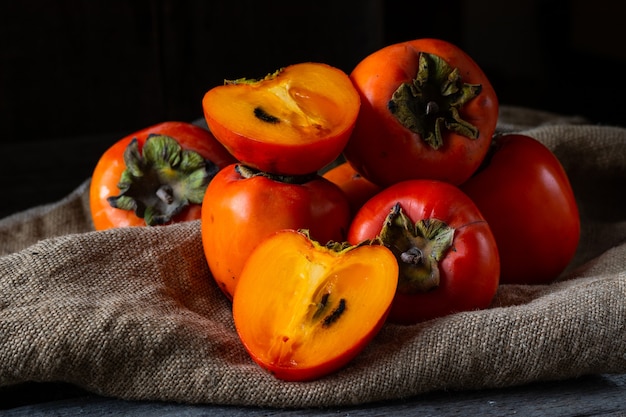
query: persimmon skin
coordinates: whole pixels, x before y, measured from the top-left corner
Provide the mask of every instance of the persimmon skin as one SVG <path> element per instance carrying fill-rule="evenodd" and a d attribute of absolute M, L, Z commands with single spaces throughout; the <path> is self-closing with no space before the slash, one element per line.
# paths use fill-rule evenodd
<path fill-rule="evenodd" d="M 360 99 L 347 74 L 340 70 L 326 64 L 308 62 L 287 66 L 276 74 L 254 82 L 227 84 L 215 87 L 206 92 L 202 101 L 204 115 L 210 129 L 217 138 L 239 161 L 259 170 L 283 175 L 301 175 L 316 172 L 337 158 L 345 146 L 354 127 L 360 106 Z"/>
<path fill-rule="evenodd" d="M 208 130 L 190 123 L 177 121 L 166 121 L 140 130 L 126 136 L 116 142 L 102 154 L 94 169 L 91 179 L 89 195 L 90 210 L 95 230 L 103 230 L 121 227 L 146 226 L 144 219 L 140 218 L 132 211 L 113 208 L 106 199 L 118 194 L 119 190 L 117 185 L 123 172 L 126 168 L 124 161 L 124 152 L 131 141 L 136 137 L 140 150 L 150 134 L 159 134 L 173 137 L 183 148 L 197 152 L 207 160 L 222 168 L 236 161 Z M 172 223 L 199 219 L 201 215 L 200 205 L 192 204 L 172 219 Z"/>
<path fill-rule="evenodd" d="M 323 173 L 323 177 L 336 184 L 345 194 L 350 204 L 352 214 L 354 215 L 367 200 L 382 190 L 382 188 L 368 180 L 360 174 L 347 162 L 344 162 Z"/>
<path fill-rule="evenodd" d="M 352 135 L 344 151 L 345 157 L 359 173 L 376 184 L 385 187 L 404 180 L 415 179 L 435 179 L 459 185 L 469 178 L 479 166 L 487 153 L 496 125 L 498 114 L 498 101 L 494 88 L 482 70 L 473 59 L 457 47 L 443 40 L 424 38 L 390 45 L 374 52 L 357 64 L 350 75 L 361 97 L 361 109 Z M 388 109 L 388 104 L 395 90 L 404 82 L 409 82 L 417 75 L 420 52 L 430 53 L 441 57 L 452 67 L 458 68 L 464 82 L 483 85 L 481 93 L 464 105 L 460 112 L 463 118 L 478 128 L 479 134 L 478 139 L 471 139 L 451 131 L 445 131 L 442 148 L 434 149 L 424 142 L 422 137 L 403 126 Z"/>
<path fill-rule="evenodd" d="M 575 196 L 567 174 L 560 162 L 552 151 L 539 141 L 529 136 L 518 134 L 506 134 L 494 138 L 493 154 L 476 174 L 460 187 L 474 201 L 487 220 L 495 236 L 501 259 L 501 284 L 547 284 L 558 278 L 575 256 L 581 234 L 580 215 Z"/>
<path fill-rule="evenodd" d="M 242 342 L 254 361 L 279 379 L 290 381 L 311 381 L 339 370 L 359 354 L 381 329 L 389 312 L 397 283 L 397 265 L 394 255 L 383 245 L 363 245 L 338 252 L 326 248 L 311 240 L 304 234 L 294 230 L 281 230 L 270 236 L 257 246 L 244 266 L 238 288 L 233 301 L 233 315 L 236 328 Z"/>
<path fill-rule="evenodd" d="M 451 245 L 437 265 L 442 279 L 437 287 L 424 292 L 409 293 L 398 291 L 387 321 L 399 324 L 412 324 L 448 315 L 453 313 L 487 308 L 491 303 L 499 285 L 500 267 L 499 253 L 494 236 L 488 224 L 472 200 L 457 187 L 451 184 L 434 180 L 407 180 L 388 187 L 366 202 L 353 219 L 348 234 L 348 242 L 353 243 L 376 237 L 380 234 L 389 213 L 393 206 L 398 203 L 406 212 L 412 223 L 425 219 L 438 219 L 454 229 L 454 238 Z M 402 277 L 400 277 L 398 288 L 402 285 Z"/>
<path fill-rule="evenodd" d="M 203 248 L 213 277 L 228 298 L 233 298 L 241 270 L 252 250 L 265 238 L 280 229 L 309 229 L 312 237 L 321 242 L 345 240 L 350 220 L 350 209 L 346 197 L 336 185 L 318 175 L 304 184 L 289 184 L 261 176 L 245 178 L 237 171 L 237 164 L 231 164 L 218 173 L 208 186 L 202 206 L 201 225 Z"/>

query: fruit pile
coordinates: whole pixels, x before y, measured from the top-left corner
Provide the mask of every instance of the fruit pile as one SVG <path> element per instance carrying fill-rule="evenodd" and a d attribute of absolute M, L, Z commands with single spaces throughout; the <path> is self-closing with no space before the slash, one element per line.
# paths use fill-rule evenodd
<path fill-rule="evenodd" d="M 439 39 L 419 39 L 387 46 L 364 58 L 349 75 L 329 65 L 309 62 L 291 65 L 263 78 L 230 80 L 207 91 L 201 103 L 210 132 L 184 122 L 165 122 L 123 138 L 103 155 L 92 176 L 90 200 L 95 229 L 162 224 L 201 218 L 202 244 L 212 276 L 232 305 L 234 322 L 243 345 L 260 366 L 284 380 L 312 380 L 339 369 L 360 353 L 386 322 L 408 325 L 458 312 L 488 308 L 500 284 L 546 284 L 556 279 L 573 258 L 581 234 L 577 204 L 567 176 L 556 156 L 536 139 L 521 134 L 495 135 L 499 104 L 494 89 L 480 67 L 458 47 Z"/>

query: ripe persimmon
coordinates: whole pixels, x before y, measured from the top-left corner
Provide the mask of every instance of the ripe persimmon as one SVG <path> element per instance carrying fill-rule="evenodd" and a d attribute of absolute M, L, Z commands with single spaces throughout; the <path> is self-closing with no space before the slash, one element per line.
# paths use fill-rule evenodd
<path fill-rule="evenodd" d="M 395 254 L 399 267 L 399 274 L 397 292 L 388 319 L 391 323 L 412 324 L 463 311 L 469 311 L 487 308 L 491 303 L 499 286 L 500 264 L 499 254 L 494 236 L 487 222 L 472 200 L 455 185 L 435 180 L 406 180 L 388 187 L 367 201 L 354 217 L 347 238 L 348 242 L 354 243 L 377 237 Z"/>
<path fill-rule="evenodd" d="M 323 177 L 334 183 L 343 191 L 347 198 L 351 208 L 352 214 L 355 214 L 362 205 L 370 198 L 382 190 L 382 188 L 368 180 L 360 174 L 347 162 L 343 162 L 323 173 Z"/>
<path fill-rule="evenodd" d="M 501 260 L 501 284 L 547 284 L 556 279 L 570 263 L 574 257 L 579 244 L 581 231 L 580 214 L 575 195 L 566 172 L 557 157 L 548 147 L 532 137 L 521 134 L 505 134 L 496 137 L 484 165 L 471 179 L 461 185 L 461 189 L 472 199 L 489 224 L 495 237 Z"/>
<path fill-rule="evenodd" d="M 259 80 L 245 79 L 229 81 L 206 92 L 202 101 L 205 118 L 210 129 L 219 141 L 242 163 L 262 171 L 285 175 L 300 175 L 316 172 L 337 158 L 344 148 L 355 125 L 360 105 L 359 96 L 347 74 L 340 70 L 327 64 L 307 62 L 288 66 Z"/>
<path fill-rule="evenodd" d="M 207 129 L 187 122 L 167 121 L 140 130 L 121 138 L 102 154 L 93 172 L 90 187 L 90 210 L 95 230 L 101 230 L 120 227 L 155 225 L 199 219 L 201 215 L 200 206 L 208 183 L 220 169 L 236 161 Z"/>
<path fill-rule="evenodd" d="M 398 272 L 398 265 L 392 252 L 384 246 L 367 241 L 355 246 L 338 243 L 322 245 L 312 239 L 303 231 L 288 229 L 277 232 L 263 241 L 252 253 L 244 266 L 233 302 L 233 315 L 236 328 L 242 342 L 254 361 L 280 379 L 294 381 L 313 380 L 338 370 L 359 354 L 378 332 L 384 323 L 396 291 Z"/>
<path fill-rule="evenodd" d="M 321 242 L 345 240 L 350 220 L 350 209 L 346 197 L 336 185 L 316 174 L 302 177 L 276 177 L 263 172 L 254 170 L 242 164 L 234 164 L 221 170 L 213 179 L 207 189 L 202 207 L 201 223 L 202 241 L 208 264 L 215 280 L 224 293 L 232 300 L 240 273 L 247 258 L 256 245 L 273 233 L 284 228 L 301 229 L 309 229 L 312 237 Z"/>
<path fill-rule="evenodd" d="M 458 47 L 442 40 L 425 38 L 390 45 L 374 52 L 357 64 L 350 75 L 361 98 L 361 108 L 353 133 L 344 151 L 344 156 L 356 170 L 371 181 L 383 187 L 408 179 L 436 179 L 457 185 L 468 179 L 480 165 L 488 150 L 498 117 L 498 100 L 494 88 L 485 74 L 474 60 Z"/>

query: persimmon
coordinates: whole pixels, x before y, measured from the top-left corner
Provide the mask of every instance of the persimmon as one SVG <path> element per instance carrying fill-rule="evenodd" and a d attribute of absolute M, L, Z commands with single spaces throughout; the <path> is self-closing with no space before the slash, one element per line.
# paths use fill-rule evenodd
<path fill-rule="evenodd" d="M 345 158 L 366 178 L 383 187 L 408 179 L 435 179 L 458 185 L 468 179 L 480 165 L 488 150 L 498 117 L 498 99 L 492 84 L 477 63 L 459 47 L 439 39 L 423 38 L 387 46 L 372 53 L 356 65 L 350 76 L 361 97 L 361 108 L 353 133 L 344 151 Z"/>
<path fill-rule="evenodd" d="M 232 299 L 242 268 L 249 255 L 257 244 L 276 231 L 287 228 L 296 229 L 308 229 L 312 237 L 321 242 L 345 240 L 350 220 L 350 208 L 346 197 L 336 185 L 316 174 L 302 177 L 279 177 L 255 170 L 242 164 L 233 164 L 224 168 L 216 175 L 208 186 L 202 206 L 201 225 L 203 248 L 214 279 L 228 298 Z"/>
<path fill-rule="evenodd" d="M 347 74 L 340 70 L 327 64 L 307 62 L 288 66 L 259 80 L 251 79 L 238 79 L 213 88 L 205 93 L 202 103 L 205 118 L 210 129 L 219 141 L 242 163 L 262 171 L 285 175 L 300 175 L 316 172 L 337 158 L 344 148 L 355 125 L 360 105 L 360 98 Z"/>
<path fill-rule="evenodd" d="M 347 198 L 353 215 L 357 212 L 360 207 L 370 198 L 382 190 L 382 187 L 378 186 L 367 179 L 360 174 L 347 162 L 343 162 L 323 173 L 323 177 L 334 183 L 343 191 Z"/>
<path fill-rule="evenodd" d="M 280 379 L 294 381 L 313 380 L 338 370 L 359 354 L 378 332 L 384 323 L 390 308 L 397 287 L 398 265 L 392 252 L 384 246 L 366 240 L 357 246 L 332 242 L 323 246 L 308 236 L 306 232 L 287 229 L 277 232 L 263 241 L 252 253 L 244 266 L 233 302 L 234 322 L 241 341 L 254 361 Z"/>
<path fill-rule="evenodd" d="M 489 224 L 495 237 L 501 259 L 501 284 L 548 284 L 561 274 L 574 258 L 580 239 L 581 229 L 579 207 L 567 174 L 556 155 L 546 146 L 532 137 L 521 134 L 506 134 L 496 136 L 483 166 L 461 188 L 474 202 Z"/>
<path fill-rule="evenodd" d="M 95 230 L 135 226 L 150 226 L 199 219 L 201 215 L 200 206 L 208 183 L 220 169 L 236 161 L 207 129 L 187 122 L 167 121 L 140 130 L 121 138 L 102 154 L 93 171 L 90 186 L 90 210 Z"/>
<path fill-rule="evenodd" d="M 347 238 L 348 242 L 355 243 L 376 237 L 395 254 L 399 267 L 399 276 L 396 296 L 387 320 L 399 324 L 412 324 L 460 312 L 487 308 L 491 303 L 499 286 L 500 264 L 499 253 L 494 236 L 487 222 L 472 200 L 456 186 L 445 182 L 433 180 L 406 180 L 388 187 L 367 201 L 354 217 Z"/>

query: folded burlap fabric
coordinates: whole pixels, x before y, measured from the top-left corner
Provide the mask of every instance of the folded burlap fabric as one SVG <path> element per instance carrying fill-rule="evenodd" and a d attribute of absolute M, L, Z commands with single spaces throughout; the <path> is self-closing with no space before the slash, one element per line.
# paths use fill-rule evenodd
<path fill-rule="evenodd" d="M 586 124 L 583 120 L 521 109 L 503 107 L 499 129 L 524 132 L 546 143 L 557 154 L 568 172 L 580 205 L 583 229 L 581 243 L 574 262 L 557 283 L 538 286 L 502 285 L 490 309 L 462 313 L 412 326 L 385 325 L 373 342 L 346 368 L 323 379 L 306 383 L 290 383 L 277 380 L 253 363 L 238 340 L 233 323 L 229 304 L 212 280 L 204 258 L 198 221 L 163 227 L 92 231 L 86 196 L 88 181 L 62 201 L 30 210 L 0 220 L 0 387 L 31 381 L 66 381 L 100 394 L 128 399 L 169 400 L 180 402 L 291 407 L 348 405 L 413 396 L 434 390 L 475 389 L 510 386 L 535 381 L 564 379 L 586 374 L 626 372 L 626 218 L 624 185 L 626 181 L 626 128 Z"/>

